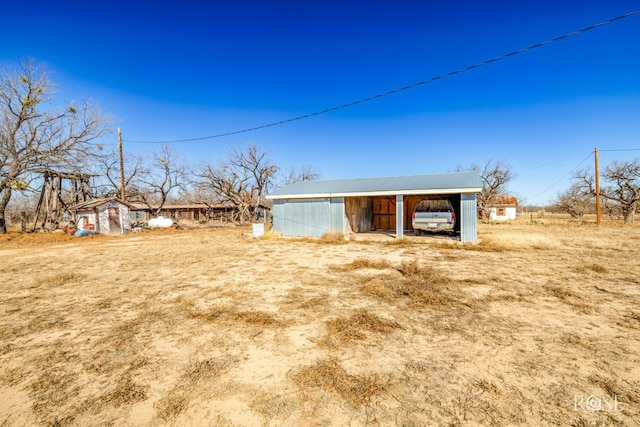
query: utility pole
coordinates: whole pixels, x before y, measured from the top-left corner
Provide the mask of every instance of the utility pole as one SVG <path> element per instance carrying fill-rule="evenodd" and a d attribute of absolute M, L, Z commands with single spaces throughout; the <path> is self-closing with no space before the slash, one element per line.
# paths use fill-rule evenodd
<path fill-rule="evenodd" d="M 596 218 L 597 226 L 601 225 L 600 224 L 601 218 L 600 195 L 599 177 L 598 154 L 598 149 L 596 146 L 594 150 L 595 166 L 595 186 L 596 208 Z"/>
<path fill-rule="evenodd" d="M 120 164 L 121 186 L 121 199 L 126 202 L 125 185 L 124 162 L 123 160 L 122 139 L 121 130 L 122 129 L 118 128 L 118 147 Z"/>

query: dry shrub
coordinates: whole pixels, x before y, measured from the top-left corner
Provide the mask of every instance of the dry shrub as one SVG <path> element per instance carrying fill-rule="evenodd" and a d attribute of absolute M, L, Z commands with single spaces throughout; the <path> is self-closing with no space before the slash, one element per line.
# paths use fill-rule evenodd
<path fill-rule="evenodd" d="M 378 259 L 374 260 L 366 258 L 357 258 L 345 266 L 345 269 L 351 270 L 362 269 L 375 269 L 382 270 L 392 268 L 392 266 L 390 262 L 384 259 Z"/>
<path fill-rule="evenodd" d="M 394 321 L 388 320 L 371 313 L 364 309 L 360 309 L 350 316 L 345 318 L 338 318 L 326 322 L 327 336 L 318 343 L 328 347 L 335 347 L 338 345 L 345 345 L 356 341 L 360 341 L 366 339 L 368 333 L 387 334 L 392 332 L 396 329 L 402 329 L 401 325 Z"/>
<path fill-rule="evenodd" d="M 404 247 L 405 246 L 409 247 L 424 244 L 422 240 L 418 240 L 402 238 L 395 238 L 395 239 L 387 241 L 384 242 L 385 245 L 392 246 L 397 247 L 395 246 L 400 246 Z"/>
<path fill-rule="evenodd" d="M 397 297 L 392 286 L 389 285 L 394 280 L 396 280 L 396 278 L 389 276 L 379 276 L 367 280 L 360 288 L 363 293 L 379 298 L 386 301 L 393 301 Z"/>
<path fill-rule="evenodd" d="M 390 377 L 383 378 L 378 375 L 359 376 L 347 373 L 336 358 L 329 358 L 316 361 L 313 365 L 302 368 L 293 376 L 293 381 L 302 391 L 311 388 L 318 388 L 327 392 L 339 395 L 341 398 L 350 400 L 355 405 L 368 404 L 372 397 L 379 395 L 385 392 L 390 382 Z"/>
<path fill-rule="evenodd" d="M 496 252 L 515 251 L 517 247 L 503 242 L 499 242 L 487 237 L 485 237 L 480 240 L 476 242 L 466 242 L 461 244 L 445 245 L 442 246 L 442 249 L 458 250 L 462 250 L 482 252 Z"/>
<path fill-rule="evenodd" d="M 325 243 L 344 243 L 346 242 L 344 233 L 332 232 L 328 232 L 323 234 L 320 237 L 320 241 L 324 242 Z"/>

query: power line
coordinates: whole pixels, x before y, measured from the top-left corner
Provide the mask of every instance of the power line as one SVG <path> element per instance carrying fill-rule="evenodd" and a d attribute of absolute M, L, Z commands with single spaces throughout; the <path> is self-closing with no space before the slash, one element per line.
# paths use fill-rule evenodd
<path fill-rule="evenodd" d="M 554 183 L 538 193 L 532 196 L 528 197 L 528 199 L 532 199 L 541 195 L 545 193 L 549 190 L 557 185 L 562 181 L 572 174 L 587 160 L 593 155 L 593 152 L 589 152 L 589 153 L 585 158 L 566 174 Z"/>
<path fill-rule="evenodd" d="M 636 14 L 640 13 L 640 8 L 620 16 L 597 23 L 576 31 L 571 32 L 509 53 L 498 56 L 488 60 L 449 72 L 405 86 L 347 103 L 311 113 L 275 122 L 245 129 L 201 137 L 172 140 L 158 141 L 124 140 L 133 143 L 173 143 L 190 142 L 224 137 L 280 125 L 312 117 L 350 107 L 421 86 L 493 63 L 526 52 L 578 35 L 597 28 L 629 17 Z"/>

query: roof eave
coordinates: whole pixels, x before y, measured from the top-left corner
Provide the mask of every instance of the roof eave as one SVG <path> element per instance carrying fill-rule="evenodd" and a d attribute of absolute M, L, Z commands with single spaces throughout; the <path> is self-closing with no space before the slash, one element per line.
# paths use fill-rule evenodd
<path fill-rule="evenodd" d="M 478 193 L 482 191 L 482 187 L 473 187 L 471 188 L 458 188 L 436 189 L 393 190 L 362 192 L 311 193 L 301 194 L 268 195 L 264 197 L 269 200 L 290 199 L 303 199 L 341 197 L 367 197 L 384 196 L 407 195 L 422 195 L 445 194 Z"/>

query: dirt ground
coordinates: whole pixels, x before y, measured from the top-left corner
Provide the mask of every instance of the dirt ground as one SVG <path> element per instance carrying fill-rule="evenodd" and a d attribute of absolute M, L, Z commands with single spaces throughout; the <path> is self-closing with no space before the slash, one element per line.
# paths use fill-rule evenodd
<path fill-rule="evenodd" d="M 0 235 L 0 426 L 52 425 L 139 426 L 444 426 L 449 425 L 640 426 L 640 226 L 588 225 L 542 221 L 479 225 L 480 244 L 468 244 L 426 237 L 342 240 L 329 235 L 322 239 L 293 239 L 268 235 L 256 240 L 246 228 L 153 231 L 113 237 L 106 236 L 72 237 L 59 234 Z"/>

